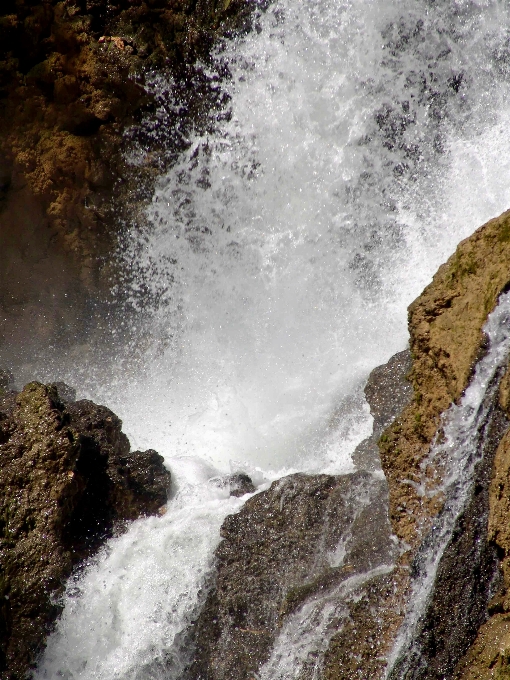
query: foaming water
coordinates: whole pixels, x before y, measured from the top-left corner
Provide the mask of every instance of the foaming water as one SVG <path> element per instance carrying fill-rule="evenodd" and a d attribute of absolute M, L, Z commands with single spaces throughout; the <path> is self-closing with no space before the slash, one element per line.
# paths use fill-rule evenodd
<path fill-rule="evenodd" d="M 459 405 L 453 404 L 443 417 L 444 441 L 433 446 L 424 464 L 424 470 L 429 463 L 441 469 L 441 486 L 433 492 L 444 492 L 445 502 L 443 510 L 435 521 L 423 552 L 419 557 L 418 573 L 412 588 L 407 615 L 389 660 L 388 677 L 397 678 L 406 677 L 410 670 L 419 668 L 420 648 L 416 636 L 431 598 L 441 558 L 452 538 L 456 521 L 465 508 L 470 496 L 476 470 L 483 457 L 489 436 L 488 419 L 493 409 L 494 399 L 499 383 L 494 377 L 506 366 L 510 349 L 510 293 L 502 295 L 497 307 L 490 315 L 484 329 L 490 341 L 490 347 L 486 355 L 477 365 L 473 379 Z M 424 486 L 420 490 L 423 496 L 428 493 Z"/>
<path fill-rule="evenodd" d="M 228 498 L 228 493 L 205 480 L 197 484 L 197 478 L 204 475 L 191 465 L 183 463 L 186 469 L 180 469 L 181 480 L 191 475 L 193 483 L 181 483 L 181 488 L 171 502 L 171 511 L 164 516 L 135 522 L 128 533 L 110 542 L 94 563 L 68 585 L 65 608 L 57 634 L 51 640 L 37 675 L 41 678 L 74 678 L 93 679 L 179 677 L 186 655 L 182 647 L 182 638 L 197 606 L 204 597 L 200 592 L 224 514 L 237 511 L 243 501 L 237 498 Z"/>
<path fill-rule="evenodd" d="M 336 405 L 359 388 L 370 369 L 406 345 L 406 309 L 458 242 L 486 219 L 508 207 L 510 197 L 501 148 L 508 146 L 504 105 L 507 93 L 503 5 L 499 3 L 435 3 L 407 2 L 394 9 L 390 3 L 314 2 L 304 8 L 280 1 L 258 20 L 261 31 L 228 46 L 216 58 L 230 69 L 231 78 L 217 82 L 231 96 L 230 115 L 207 137 L 196 136 L 168 176 L 161 178 L 148 214 L 152 230 L 132 233 L 123 256 L 136 273 L 132 304 L 143 309 L 145 325 L 131 350 L 140 358 L 130 372 L 111 370 L 107 386 L 98 388 L 95 375 L 85 388 L 118 411 L 137 446 L 154 446 L 166 455 L 197 455 L 226 471 L 232 458 L 267 469 L 302 468 L 346 467 L 350 446 L 333 456 L 325 442 L 330 435 L 330 416 Z"/>
<path fill-rule="evenodd" d="M 64 615 L 41 664 L 40 677 L 113 678 L 157 677 L 156 661 L 166 668 L 165 677 L 178 678 L 183 657 L 181 634 L 193 615 L 224 516 L 240 506 L 207 480 L 230 471 L 247 470 L 260 488 L 287 470 L 342 472 L 352 469 L 350 452 L 370 431 L 371 419 L 360 389 L 369 371 L 407 343 L 406 309 L 457 244 L 485 220 L 510 206 L 506 101 L 510 68 L 509 39 L 505 32 L 510 11 L 503 2 L 407 2 L 323 0 L 302 5 L 282 0 L 257 17 L 257 30 L 217 51 L 216 66 L 204 67 L 215 87 L 223 88 L 231 101 L 206 136 L 196 134 L 167 176 L 161 178 L 147 213 L 150 229 L 131 229 L 122 257 L 133 273 L 131 304 L 138 314 L 136 341 L 106 362 L 90 354 L 86 368 L 75 363 L 62 378 L 81 387 L 81 394 L 107 404 L 121 416 L 134 447 L 154 447 L 164 455 L 178 489 L 165 517 L 137 522 L 124 537 L 115 540 L 68 593 Z"/>
<path fill-rule="evenodd" d="M 391 573 L 393 565 L 383 565 L 369 570 L 363 574 L 351 577 L 331 592 L 305 603 L 296 614 L 291 615 L 277 639 L 270 658 L 262 667 L 259 674 L 260 680 L 290 680 L 303 677 L 309 680 L 319 680 L 323 675 L 323 655 L 327 650 L 331 639 L 345 621 L 349 621 L 349 604 L 364 596 L 363 586 L 374 578 Z"/>

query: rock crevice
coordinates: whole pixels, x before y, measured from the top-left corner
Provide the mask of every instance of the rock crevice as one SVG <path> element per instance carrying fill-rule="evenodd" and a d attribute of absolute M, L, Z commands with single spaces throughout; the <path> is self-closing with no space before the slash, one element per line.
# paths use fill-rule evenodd
<path fill-rule="evenodd" d="M 45 638 L 60 611 L 58 599 L 74 566 L 94 553 L 104 540 L 120 530 L 128 520 L 155 513 L 167 502 L 171 474 L 163 467 L 163 458 L 153 451 L 131 452 L 128 440 L 121 430 L 121 421 L 108 409 L 88 401 L 68 401 L 60 398 L 58 388 L 33 382 L 27 385 L 21 393 L 5 392 L 0 401 L 0 625 L 0 678 L 7 680 L 23 680 L 44 647 Z M 60 386 L 61 391 L 72 397 L 72 393 Z"/>

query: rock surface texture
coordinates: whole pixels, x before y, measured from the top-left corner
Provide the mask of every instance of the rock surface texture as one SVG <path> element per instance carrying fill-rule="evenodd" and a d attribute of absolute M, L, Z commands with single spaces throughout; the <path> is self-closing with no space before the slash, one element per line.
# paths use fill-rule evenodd
<path fill-rule="evenodd" d="M 441 491 L 441 471 L 425 460 L 436 437 L 441 437 L 441 414 L 453 403 L 458 403 L 471 377 L 476 361 L 487 351 L 482 329 L 488 314 L 495 307 L 500 293 L 507 289 L 510 281 L 510 213 L 507 212 L 483 226 L 458 246 L 455 254 L 439 270 L 431 283 L 409 309 L 410 347 L 414 364 L 409 376 L 414 389 L 413 400 L 384 432 L 379 441 L 382 466 L 389 482 L 391 522 L 395 532 L 406 548 L 397 564 L 396 574 L 401 573 L 401 599 L 405 599 L 410 575 L 417 572 L 435 523 L 443 509 L 444 497 Z M 467 505 L 457 521 L 451 539 L 439 564 L 435 584 L 416 636 L 421 655 L 408 667 L 397 664 L 391 677 L 411 679 L 455 677 L 465 662 L 460 662 L 495 606 L 492 598 L 499 579 L 499 561 L 504 553 L 494 540 L 494 480 L 502 477 L 501 448 L 506 440 L 508 423 L 504 406 L 493 403 L 486 423 L 485 452 L 475 475 Z"/>
<path fill-rule="evenodd" d="M 509 432 L 510 374 L 505 375 L 488 408 L 480 439 L 479 458 L 467 497 L 442 554 L 410 647 L 394 648 L 414 603 L 409 601 L 413 586 L 422 570 L 440 521 L 446 509 L 441 466 L 428 458 L 432 445 L 442 437 L 442 414 L 461 399 L 476 365 L 487 349 L 482 327 L 510 282 L 510 211 L 486 224 L 461 244 L 418 299 L 409 308 L 410 350 L 397 355 L 371 375 L 365 390 L 374 416 L 374 434 L 355 451 L 354 460 L 360 471 L 342 477 L 294 475 L 274 483 L 269 490 L 250 498 L 239 514 L 225 520 L 211 591 L 193 632 L 196 652 L 188 674 L 194 680 L 224 680 L 274 676 L 272 664 L 285 657 L 285 644 L 291 642 L 293 617 L 302 640 L 309 636 L 308 623 L 314 620 L 316 639 L 300 663 L 299 680 L 321 677 L 333 680 L 385 678 L 391 658 L 391 680 L 430 680 L 510 677 L 510 436 Z M 342 587 L 353 574 L 361 577 L 351 589 Z M 380 464 L 388 482 L 388 490 L 378 471 Z M 315 616 L 318 610 L 333 612 L 331 616 Z"/>
<path fill-rule="evenodd" d="M 502 680 L 510 676 L 510 534 L 510 430 L 507 431 L 501 440 L 495 456 L 492 479 L 489 489 L 489 506 L 488 539 L 500 557 L 501 582 L 497 593 L 489 604 L 490 619 L 480 628 L 476 641 L 460 663 L 456 675 L 457 680 L 484 680 L 490 678 Z M 508 369 L 500 384 L 499 396 L 500 406 L 510 418 L 509 385 Z"/>
<path fill-rule="evenodd" d="M 300 635 L 318 635 L 324 651 L 328 648 L 323 670 L 325 677 L 375 677 L 385 663 L 376 652 L 384 643 L 378 611 L 396 588 L 392 574 L 396 546 L 389 524 L 387 486 L 380 472 L 377 441 L 382 431 L 412 397 L 412 389 L 406 377 L 411 365 L 410 351 L 403 351 L 372 372 L 365 390 L 374 420 L 373 435 L 358 447 L 355 456 L 359 472 L 340 476 L 298 474 L 283 478 L 247 502 L 239 514 L 228 517 L 221 530 L 223 540 L 216 553 L 217 565 L 214 584 L 192 635 L 196 653 L 187 677 L 196 680 L 219 680 L 252 678 L 268 659 L 278 639 L 285 645 L 283 630 L 292 629 L 292 619 L 306 602 L 315 601 L 317 612 L 308 612 L 310 631 L 301 621 L 297 626 Z M 332 612 L 322 631 L 317 634 L 321 617 L 316 615 L 325 604 Z M 354 637 L 358 641 L 355 649 L 351 643 Z"/>
<path fill-rule="evenodd" d="M 26 350 L 32 337 L 34 352 L 40 343 L 57 338 L 61 344 L 88 335 L 94 310 L 99 320 L 104 315 L 109 289 L 119 273 L 112 257 L 119 240 L 127 202 L 130 206 L 130 221 L 136 220 L 136 207 L 152 194 L 153 180 L 186 142 L 190 128 L 206 129 L 220 113 L 224 103 L 218 87 L 207 87 L 207 80 L 195 61 L 207 62 L 210 49 L 225 33 L 246 28 L 254 4 L 239 0 L 228 2 L 179 0 L 170 3 L 165 0 L 120 0 L 114 4 L 106 0 L 3 0 L 0 9 L 0 248 L 4 262 L 0 274 L 0 350 L 10 352 L 9 365 L 19 359 L 15 348 Z M 161 79 L 172 79 L 176 105 L 167 109 L 150 86 L 155 67 Z M 137 123 L 153 118 L 150 153 L 146 153 L 147 140 Z M 179 119 L 179 133 L 169 139 L 165 132 Z"/>
<path fill-rule="evenodd" d="M 434 524 L 443 509 L 444 497 L 441 491 L 441 471 L 425 460 L 437 435 L 441 437 L 441 414 L 453 403 L 458 403 L 471 377 L 475 364 L 487 349 L 482 328 L 489 312 L 495 307 L 500 293 L 507 289 L 510 281 L 510 213 L 507 212 L 483 226 L 458 246 L 455 254 L 439 270 L 431 283 L 409 309 L 410 346 L 413 364 L 409 377 L 414 389 L 413 400 L 384 432 L 379 441 L 382 466 L 389 482 L 391 524 L 405 549 L 397 563 L 395 574 L 401 585 L 399 599 L 405 601 L 410 576 L 420 569 L 420 559 L 426 551 Z M 505 406 L 507 380 L 503 379 L 500 389 L 500 404 L 493 403 L 485 427 L 484 455 L 477 469 L 467 504 L 457 521 L 450 541 L 439 564 L 435 582 L 421 623 L 416 633 L 420 656 L 407 666 L 396 664 L 391 679 L 458 677 L 467 672 L 466 677 L 499 677 L 494 669 L 486 676 L 473 675 L 477 645 L 486 650 L 489 639 L 483 633 L 489 627 L 493 632 L 498 628 L 494 616 L 485 624 L 491 613 L 501 608 L 504 596 L 493 597 L 500 577 L 500 567 L 505 565 L 504 551 L 496 539 L 495 518 L 504 526 L 508 521 L 500 511 L 506 501 L 502 481 L 507 475 L 503 452 L 507 438 L 508 419 Z M 500 500 L 499 511 L 494 503 L 499 488 Z M 479 641 L 469 653 L 480 626 Z M 490 664 L 502 664 L 501 658 L 492 657 Z"/>
<path fill-rule="evenodd" d="M 59 612 L 58 598 L 73 567 L 94 552 L 106 538 L 121 529 L 126 521 L 157 512 L 166 502 L 171 474 L 163 467 L 163 458 L 153 451 L 130 452 L 129 442 L 121 430 L 121 421 L 108 409 L 88 401 L 68 401 L 72 394 L 65 386 L 48 386 L 31 382 L 20 393 L 4 391 L 0 401 L 0 677 L 4 680 L 22 680 L 43 648 L 46 635 Z"/>
<path fill-rule="evenodd" d="M 227 518 L 220 531 L 223 539 L 216 553 L 217 571 L 215 585 L 197 622 L 194 643 L 198 652 L 187 677 L 206 680 L 247 679 L 253 677 L 268 658 L 278 636 L 292 616 L 310 597 L 323 599 L 334 596 L 339 602 L 337 616 L 345 620 L 349 615 L 349 607 L 355 607 L 367 574 L 384 573 L 393 561 L 394 544 L 391 539 L 386 510 L 387 494 L 385 481 L 367 472 L 358 472 L 343 476 L 295 474 L 273 483 L 269 489 L 249 499 L 240 512 Z"/>
<path fill-rule="evenodd" d="M 510 281 L 510 211 L 479 228 L 471 237 L 462 242 L 448 262 L 440 267 L 432 282 L 409 308 L 410 347 L 413 363 L 409 377 L 414 390 L 414 398 L 380 438 L 381 462 L 390 486 L 390 512 L 392 524 L 399 538 L 414 546 L 420 541 L 430 518 L 436 515 L 442 500 L 431 493 L 429 500 L 417 495 L 415 485 L 407 483 L 409 479 L 419 484 L 423 479 L 423 471 L 420 466 L 440 425 L 441 414 L 454 402 L 460 398 L 470 379 L 475 362 L 484 350 L 483 326 L 490 311 L 495 307 L 499 295 Z M 434 478 L 425 481 L 431 491 L 434 486 Z"/>

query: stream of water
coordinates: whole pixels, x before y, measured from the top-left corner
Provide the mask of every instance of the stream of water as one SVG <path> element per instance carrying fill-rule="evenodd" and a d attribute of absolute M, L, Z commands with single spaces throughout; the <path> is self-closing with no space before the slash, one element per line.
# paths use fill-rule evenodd
<path fill-rule="evenodd" d="M 379 0 L 277 0 L 257 18 L 257 30 L 224 46 L 204 70 L 228 95 L 229 115 L 220 116 L 209 135 L 195 134 L 171 171 L 160 179 L 147 214 L 150 230 L 132 229 L 121 256 L 133 274 L 130 303 L 144 313 L 138 341 L 105 362 L 91 355 L 85 367 L 75 360 L 65 375 L 41 368 L 41 378 L 57 377 L 77 386 L 79 395 L 104 403 L 121 416 L 134 448 L 155 448 L 164 456 L 173 476 L 172 498 L 165 516 L 135 522 L 125 536 L 113 540 L 67 589 L 65 611 L 42 660 L 36 677 L 73 680 L 179 678 L 186 658 L 181 639 L 197 605 L 224 517 L 243 504 L 214 481 L 224 473 L 241 470 L 249 474 L 260 491 L 280 475 L 296 470 L 340 473 L 352 470 L 351 451 L 371 431 L 371 418 L 361 391 L 368 372 L 407 344 L 406 309 L 461 240 L 482 223 L 510 206 L 510 9 L 505 1 Z M 293 653 L 285 651 L 286 677 L 293 677 Z M 172 86 L 161 83 L 162 95 L 172 106 Z M 217 78 L 227 63 L 230 77 Z M 307 656 L 301 645 L 295 658 Z"/>
<path fill-rule="evenodd" d="M 435 490 L 444 493 L 445 503 L 422 547 L 416 559 L 416 575 L 413 582 L 406 616 L 389 659 L 388 678 L 415 677 L 411 672 L 420 667 L 420 642 L 418 636 L 430 603 L 440 562 L 451 541 L 456 522 L 469 502 L 476 473 L 487 450 L 490 439 L 490 419 L 493 413 L 501 373 L 507 365 L 510 348 L 510 293 L 505 293 L 500 297 L 499 304 L 489 316 L 484 331 L 489 341 L 489 348 L 486 355 L 478 363 L 472 380 L 459 404 L 452 404 L 443 417 L 443 427 L 444 437 L 433 445 L 423 465 L 423 470 L 430 464 L 440 469 L 441 485 Z M 423 497 L 428 493 L 423 483 L 419 491 Z"/>

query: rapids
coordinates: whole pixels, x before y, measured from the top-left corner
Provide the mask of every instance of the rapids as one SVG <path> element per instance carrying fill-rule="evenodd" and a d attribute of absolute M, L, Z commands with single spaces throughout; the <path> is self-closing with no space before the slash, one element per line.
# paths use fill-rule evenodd
<path fill-rule="evenodd" d="M 463 237 L 510 205 L 510 108 L 510 9 L 504 1 L 380 0 L 278 0 L 258 12 L 255 30 L 217 48 L 212 65 L 202 65 L 212 85 L 225 91 L 225 111 L 211 113 L 210 132 L 197 131 L 169 173 L 161 177 L 146 215 L 151 229 L 132 225 L 119 257 L 131 272 L 126 315 L 137 319 L 123 349 L 89 354 L 85 363 L 77 352 L 57 375 L 78 388 L 79 396 L 103 402 L 119 414 L 134 447 L 153 447 L 163 454 L 175 480 L 166 516 L 134 522 L 127 534 L 115 539 L 67 585 L 64 613 L 37 671 L 36 678 L 105 679 L 179 678 L 187 657 L 183 634 L 204 596 L 203 588 L 223 518 L 241 506 L 214 479 L 231 471 L 246 471 L 260 490 L 280 475 L 296 470 L 341 473 L 352 469 L 351 452 L 371 430 L 371 419 L 361 391 L 370 370 L 407 345 L 406 309 Z M 162 109 L 175 107 L 171 83 L 155 82 L 161 90 Z M 295 676 L 295 658 L 287 648 L 281 677 Z M 57 368 L 40 366 L 39 378 L 54 378 Z M 307 656 L 300 642 L 296 659 Z"/>

